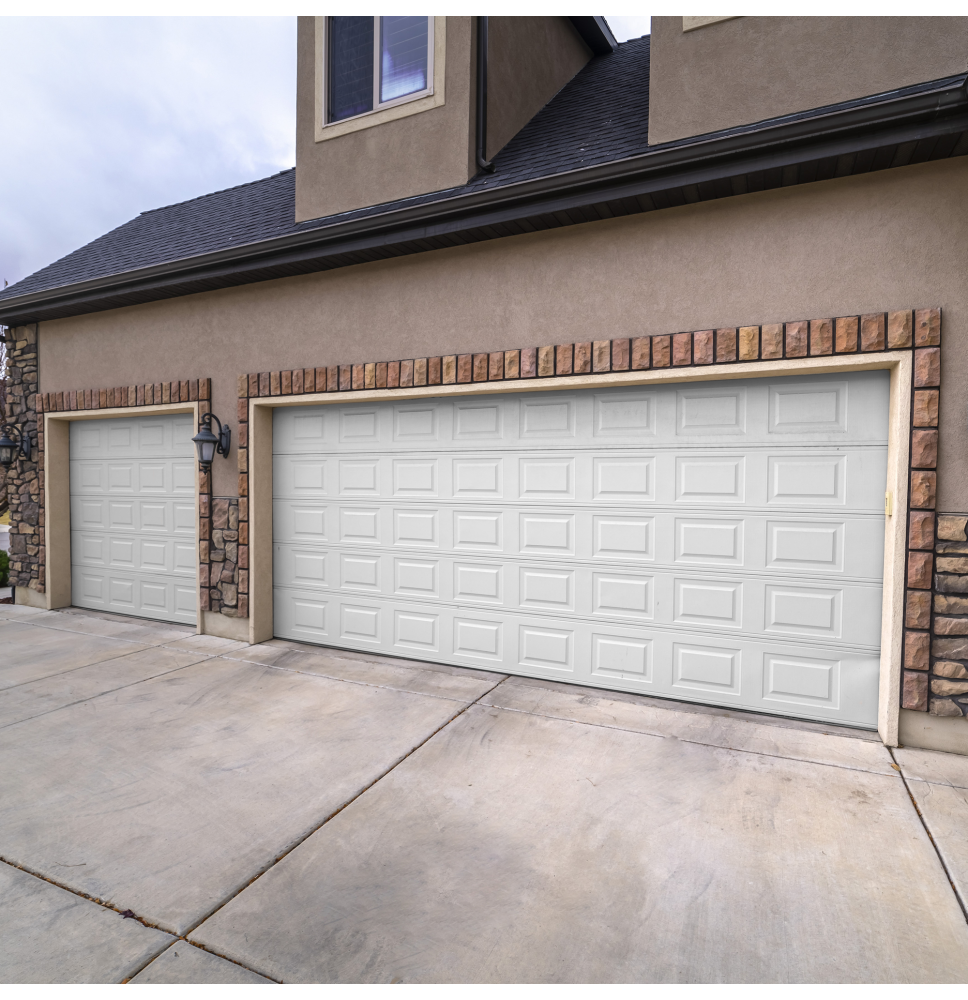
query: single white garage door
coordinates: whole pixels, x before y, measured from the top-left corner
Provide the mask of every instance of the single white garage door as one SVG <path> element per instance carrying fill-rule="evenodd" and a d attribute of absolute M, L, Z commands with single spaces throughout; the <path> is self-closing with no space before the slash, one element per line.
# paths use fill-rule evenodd
<path fill-rule="evenodd" d="M 72 603 L 77 606 L 188 624 L 197 622 L 196 524 L 195 495 L 194 423 L 190 414 L 72 422 L 70 432 Z"/>
<path fill-rule="evenodd" d="M 675 386 L 552 391 L 276 410 L 274 427 L 274 631 L 280 637 L 667 697 L 864 726 L 876 724 L 887 447 L 888 375 L 877 371 L 838 376 L 709 382 Z"/>

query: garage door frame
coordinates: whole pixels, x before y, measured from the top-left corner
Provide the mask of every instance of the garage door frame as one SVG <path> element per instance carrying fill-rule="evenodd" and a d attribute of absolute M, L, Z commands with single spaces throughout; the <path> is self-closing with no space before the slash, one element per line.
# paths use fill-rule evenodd
<path fill-rule="evenodd" d="M 273 410 L 277 407 L 448 397 L 622 386 L 667 384 L 882 370 L 890 371 L 890 388 L 887 489 L 892 495 L 893 515 L 885 518 L 885 547 L 878 716 L 878 733 L 888 745 L 897 745 L 902 648 L 908 487 L 908 464 L 913 362 L 910 352 L 887 352 L 867 357 L 823 357 L 711 366 L 705 370 L 695 368 L 652 370 L 494 382 L 469 383 L 386 390 L 359 390 L 348 400 L 345 394 L 312 393 L 298 396 L 249 398 L 249 450 L 248 454 L 250 535 L 249 642 L 256 643 L 273 638 L 273 562 L 272 509 Z"/>
<path fill-rule="evenodd" d="M 191 414 L 197 427 L 199 417 L 198 401 L 173 404 L 107 408 L 97 410 L 44 413 L 45 532 L 46 554 L 46 594 L 37 596 L 44 600 L 48 610 L 72 606 L 71 523 L 70 500 L 70 427 L 72 422 L 118 418 L 147 417 L 158 415 Z M 196 554 L 198 547 L 198 514 L 201 482 L 197 463 L 195 463 Z M 196 610 L 199 633 L 204 631 L 196 560 Z"/>

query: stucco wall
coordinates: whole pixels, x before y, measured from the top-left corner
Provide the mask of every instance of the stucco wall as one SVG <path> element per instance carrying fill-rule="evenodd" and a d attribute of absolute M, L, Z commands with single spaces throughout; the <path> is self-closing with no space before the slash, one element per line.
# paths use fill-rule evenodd
<path fill-rule="evenodd" d="M 681 17 L 652 17 L 649 143 L 670 141 L 886 91 L 912 84 L 968 71 L 968 17 L 740 17 L 683 33 Z"/>
<path fill-rule="evenodd" d="M 942 416 L 938 510 L 961 511 L 968 495 L 968 457 L 964 445 L 968 383 L 968 288 L 963 269 L 968 250 L 968 157 L 743 196 L 225 290 L 42 324 L 40 331 L 40 390 L 44 392 L 212 376 L 214 412 L 234 425 L 238 373 L 501 349 L 937 305 L 944 309 Z M 234 496 L 237 488 L 234 450 L 230 461 L 217 460 L 213 493 Z"/>

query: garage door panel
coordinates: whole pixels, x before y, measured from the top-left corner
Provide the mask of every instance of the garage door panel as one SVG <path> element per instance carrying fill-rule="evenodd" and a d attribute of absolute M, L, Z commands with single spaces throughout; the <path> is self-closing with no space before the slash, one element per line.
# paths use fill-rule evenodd
<path fill-rule="evenodd" d="M 328 644 L 766 711 L 873 726 L 876 719 L 888 385 L 883 372 L 830 378 L 753 380 L 614 390 L 551 392 L 278 410 L 273 434 L 276 634 Z"/>
<path fill-rule="evenodd" d="M 192 624 L 197 619 L 195 473 L 192 442 L 193 420 L 189 414 L 172 417 L 141 417 L 71 423 L 71 463 L 72 602 L 80 606 Z"/>

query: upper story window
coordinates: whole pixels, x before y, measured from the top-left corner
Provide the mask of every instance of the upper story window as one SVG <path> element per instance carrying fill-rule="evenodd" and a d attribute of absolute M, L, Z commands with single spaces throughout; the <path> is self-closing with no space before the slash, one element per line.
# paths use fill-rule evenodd
<path fill-rule="evenodd" d="M 325 115 L 326 124 L 335 123 L 431 95 L 434 91 L 434 19 L 429 17 L 388 16 L 384 17 L 329 17 L 326 26 Z"/>

